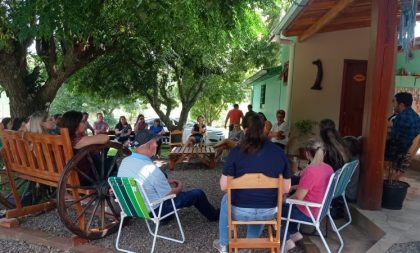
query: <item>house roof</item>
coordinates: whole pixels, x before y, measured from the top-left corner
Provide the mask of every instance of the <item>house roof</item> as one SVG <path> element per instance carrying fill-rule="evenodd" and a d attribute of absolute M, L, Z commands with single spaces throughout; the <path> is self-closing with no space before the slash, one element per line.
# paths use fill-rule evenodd
<path fill-rule="evenodd" d="M 278 76 L 280 74 L 282 70 L 282 66 L 278 66 L 276 67 L 266 68 L 259 71 L 252 76 L 247 79 L 241 84 L 246 85 L 259 81 L 262 81 L 270 78 L 274 76 Z"/>
<path fill-rule="evenodd" d="M 272 30 L 272 35 L 278 35 L 282 34 L 288 37 L 293 36 L 297 36 L 299 41 L 303 41 L 308 38 L 317 33 L 359 28 L 370 27 L 371 23 L 371 14 L 372 0 L 296 0 L 285 16 Z M 418 2 L 417 20 L 420 20 L 420 2 Z"/>

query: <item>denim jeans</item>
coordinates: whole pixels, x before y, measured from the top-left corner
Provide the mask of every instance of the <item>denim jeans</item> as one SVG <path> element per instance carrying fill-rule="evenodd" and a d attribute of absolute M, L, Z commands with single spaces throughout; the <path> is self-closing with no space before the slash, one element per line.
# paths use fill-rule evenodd
<path fill-rule="evenodd" d="M 311 222 L 311 218 L 303 213 L 298 209 L 296 205 L 293 205 L 292 210 L 291 208 L 291 213 L 290 217 L 294 219 Z M 289 239 L 289 235 L 298 232 L 298 223 L 292 222 L 289 223 L 288 233 L 286 239 Z M 287 203 L 283 203 L 282 208 L 282 215 L 283 219 L 288 217 L 289 207 L 290 205 Z M 283 238 L 285 230 L 286 225 L 286 221 L 282 221 L 281 230 L 281 238 Z"/>
<path fill-rule="evenodd" d="M 205 216 L 209 221 L 217 221 L 218 217 L 218 213 L 214 207 L 210 204 L 205 193 L 200 189 L 194 189 L 189 191 L 179 193 L 174 199 L 174 202 L 177 209 L 188 207 L 195 206 L 201 214 Z M 161 217 L 170 212 L 173 211 L 173 207 L 171 202 L 172 201 L 168 200 L 163 203 Z M 156 215 L 158 215 L 159 208 L 156 208 L 155 211 Z"/>
<path fill-rule="evenodd" d="M 232 216 L 233 220 L 250 221 L 266 220 L 270 220 L 274 218 L 277 212 L 277 208 L 244 208 L 232 206 Z M 228 224 L 228 214 L 227 197 L 226 193 L 221 200 L 221 207 L 219 221 L 219 241 L 220 245 L 224 246 L 228 245 L 228 237 L 229 233 Z M 264 225 L 247 225 L 247 238 L 258 238 L 261 234 L 264 228 Z"/>

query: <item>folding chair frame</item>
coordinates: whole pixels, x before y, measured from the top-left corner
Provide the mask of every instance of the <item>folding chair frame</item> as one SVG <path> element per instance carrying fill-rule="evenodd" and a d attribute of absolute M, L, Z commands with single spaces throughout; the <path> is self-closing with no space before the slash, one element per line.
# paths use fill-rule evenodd
<path fill-rule="evenodd" d="M 130 215 L 125 212 L 123 206 L 121 202 L 116 195 L 116 201 L 119 205 L 122 210 L 120 216 L 121 218 L 116 241 L 116 249 L 123 252 L 130 253 L 135 253 L 134 251 L 130 251 L 126 249 L 122 249 L 119 245 L 124 219 L 128 217 L 136 217 L 144 219 L 148 229 L 149 233 L 153 236 L 153 240 L 151 252 L 153 253 L 155 246 L 157 238 L 168 240 L 179 243 L 185 243 L 185 236 L 182 227 L 174 201 L 175 194 L 168 195 L 160 199 L 153 202 L 150 202 L 139 180 L 133 179 L 137 184 L 137 189 L 140 189 L 141 196 L 144 202 L 147 206 L 150 211 L 149 214 L 144 215 L 147 217 L 139 217 L 136 215 Z M 158 233 L 160 221 L 173 214 L 175 214 L 179 230 L 181 234 L 181 239 L 177 239 L 160 235 Z M 174 211 L 171 212 L 161 217 L 162 208 L 163 204 L 166 200 L 170 200 Z M 115 193 L 115 189 L 116 190 L 111 182 L 113 179 L 109 177 L 108 181 L 112 188 Z M 155 225 L 154 232 L 152 229 L 148 221 L 148 220 L 152 221 Z M 157 216 L 154 210 L 156 206 L 159 206 L 159 210 Z M 151 213 L 153 217 L 149 217 Z"/>
<path fill-rule="evenodd" d="M 335 172 L 330 178 L 326 191 L 325 195 L 321 204 L 293 199 L 287 199 L 286 201 L 289 205 L 288 216 L 286 221 L 286 225 L 282 243 L 281 252 L 284 252 L 285 244 L 286 239 L 290 222 L 294 222 L 300 224 L 310 225 L 315 227 L 328 253 L 332 253 L 324 237 L 320 228 L 322 220 L 327 216 L 331 223 L 332 228 L 336 233 L 340 241 L 341 246 L 337 252 L 341 252 L 343 245 L 343 240 L 330 214 L 330 207 L 336 187 L 342 172 L 341 168 Z M 311 222 L 294 219 L 290 218 L 293 205 L 299 205 L 304 206 L 310 215 Z M 311 207 L 320 208 L 319 212 L 316 218 L 314 216 L 310 208 Z"/>

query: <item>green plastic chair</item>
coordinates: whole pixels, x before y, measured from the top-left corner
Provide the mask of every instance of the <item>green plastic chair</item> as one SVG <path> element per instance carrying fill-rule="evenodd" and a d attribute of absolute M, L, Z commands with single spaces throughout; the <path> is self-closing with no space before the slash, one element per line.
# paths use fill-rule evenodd
<path fill-rule="evenodd" d="M 113 191 L 117 201 L 121 209 L 121 218 L 116 241 L 116 250 L 129 253 L 135 253 L 134 251 L 130 251 L 119 247 L 119 242 L 122 230 L 123 221 L 127 217 L 134 217 L 144 219 L 150 234 L 153 236 L 153 242 L 151 252 L 153 253 L 155 247 L 156 239 L 160 238 L 179 243 L 184 243 L 185 239 L 184 233 L 181 224 L 174 202 L 175 194 L 168 195 L 154 202 L 150 202 L 142 186 L 141 182 L 133 178 L 121 177 L 110 177 L 108 181 Z M 160 235 L 158 233 L 160 221 L 173 214 L 175 214 L 182 239 L 180 240 Z M 161 217 L 162 204 L 167 200 L 170 200 L 172 204 L 174 211 L 171 212 Z M 154 233 L 153 232 L 148 221 L 152 221 L 155 225 Z M 155 213 L 154 208 L 159 206 L 158 214 Z"/>

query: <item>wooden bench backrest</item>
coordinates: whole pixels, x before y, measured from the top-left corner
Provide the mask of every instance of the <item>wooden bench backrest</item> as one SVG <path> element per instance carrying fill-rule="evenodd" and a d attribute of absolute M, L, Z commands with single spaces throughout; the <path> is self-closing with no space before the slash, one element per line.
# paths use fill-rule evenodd
<path fill-rule="evenodd" d="M 73 151 L 72 146 L 68 132 L 68 129 L 64 128 L 60 130 L 60 135 L 54 135 L 15 131 L 5 130 L 1 131 L 4 146 L 2 150 L 2 154 L 5 160 L 6 166 L 9 171 L 19 173 L 21 177 L 33 181 L 50 185 L 57 185 L 64 167 L 69 160 L 73 157 Z"/>

